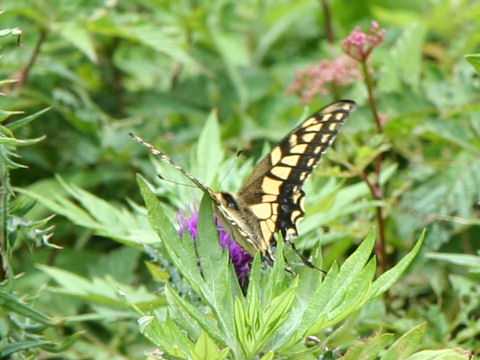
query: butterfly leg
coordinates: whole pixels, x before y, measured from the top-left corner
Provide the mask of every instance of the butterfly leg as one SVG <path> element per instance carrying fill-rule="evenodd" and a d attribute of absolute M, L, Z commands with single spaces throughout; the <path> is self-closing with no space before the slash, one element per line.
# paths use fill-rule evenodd
<path fill-rule="evenodd" d="M 316 266 L 303 255 L 296 247 L 293 241 L 287 240 L 290 245 L 295 252 L 299 257 L 305 265 L 309 267 L 317 270 L 325 274 L 326 274 L 326 272 Z"/>

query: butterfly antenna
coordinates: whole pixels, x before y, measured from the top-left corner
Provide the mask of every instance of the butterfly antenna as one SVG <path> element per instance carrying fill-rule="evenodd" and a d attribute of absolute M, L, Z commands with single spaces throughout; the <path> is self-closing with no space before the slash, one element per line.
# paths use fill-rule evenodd
<path fill-rule="evenodd" d="M 219 185 L 221 186 L 223 182 L 227 177 L 228 175 L 232 170 L 236 162 L 242 153 L 244 151 L 240 150 L 238 151 L 237 151 L 236 155 L 233 159 L 231 164 L 228 170 L 224 175 L 220 181 Z"/>
<path fill-rule="evenodd" d="M 167 155 L 158 149 L 152 144 L 148 142 L 140 137 L 130 132 L 129 135 L 136 141 L 149 149 L 153 155 L 159 158 L 175 167 L 175 168 L 181 172 L 189 179 L 198 187 L 205 192 L 207 192 L 212 196 L 212 191 L 204 184 L 184 169 L 184 168 L 174 161 Z"/>
<path fill-rule="evenodd" d="M 181 183 L 168 179 L 159 174 L 156 175 L 163 181 L 171 183 L 177 185 L 184 186 L 192 188 L 197 188 L 193 185 L 189 184 Z"/>

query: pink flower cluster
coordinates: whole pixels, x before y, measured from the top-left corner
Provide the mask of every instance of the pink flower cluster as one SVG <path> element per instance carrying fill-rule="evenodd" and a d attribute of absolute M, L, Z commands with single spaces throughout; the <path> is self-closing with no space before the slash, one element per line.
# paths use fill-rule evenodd
<path fill-rule="evenodd" d="M 385 29 L 380 29 L 378 22 L 372 20 L 370 31 L 370 35 L 365 33 L 358 27 L 355 28 L 346 39 L 342 40 L 341 43 L 344 52 L 352 58 L 360 62 L 365 61 L 368 57 L 374 48 L 378 46 L 383 42 L 386 31 Z"/>
<path fill-rule="evenodd" d="M 308 66 L 306 70 L 297 71 L 296 76 L 294 80 L 287 91 L 289 94 L 295 93 L 299 94 L 302 103 L 310 103 L 317 94 L 328 95 L 331 91 L 331 86 L 337 87 L 346 85 L 361 77 L 356 64 L 350 57 L 343 55 L 338 58 L 333 60 L 324 60 Z"/>

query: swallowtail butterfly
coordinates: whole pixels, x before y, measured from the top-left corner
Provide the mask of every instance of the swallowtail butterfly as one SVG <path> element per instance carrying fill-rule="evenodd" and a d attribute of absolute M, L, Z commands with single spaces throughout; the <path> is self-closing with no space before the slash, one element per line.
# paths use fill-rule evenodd
<path fill-rule="evenodd" d="M 253 255 L 259 251 L 268 258 L 272 260 L 271 245 L 275 242 L 274 233 L 281 232 L 287 242 L 297 235 L 297 224 L 304 216 L 304 193 L 302 186 L 318 163 L 321 157 L 334 140 L 349 114 L 355 109 L 355 102 L 348 100 L 341 100 L 327 106 L 310 116 L 284 138 L 280 142 L 271 152 L 262 159 L 237 193 L 215 192 L 154 146 L 136 135 L 130 134 L 133 139 L 147 147 L 157 157 L 171 164 L 185 175 L 211 199 L 214 209 L 222 224 L 244 250 Z"/>

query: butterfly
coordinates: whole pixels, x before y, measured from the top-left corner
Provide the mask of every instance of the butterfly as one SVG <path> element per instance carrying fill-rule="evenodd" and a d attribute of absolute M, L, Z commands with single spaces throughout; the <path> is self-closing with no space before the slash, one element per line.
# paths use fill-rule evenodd
<path fill-rule="evenodd" d="M 258 252 L 268 259 L 275 259 L 270 247 L 276 243 L 274 235 L 279 231 L 288 242 L 298 235 L 297 225 L 304 216 L 304 206 L 305 194 L 301 187 L 309 177 L 327 148 L 331 145 L 348 116 L 356 107 L 355 101 L 341 100 L 326 106 L 309 117 L 282 139 L 259 163 L 237 193 L 219 192 L 214 191 L 184 169 L 167 155 L 145 140 L 131 133 L 133 139 L 150 149 L 153 155 L 171 164 L 187 177 L 211 199 L 214 210 L 223 226 L 233 237 L 236 242 L 247 252 L 254 255 Z"/>

